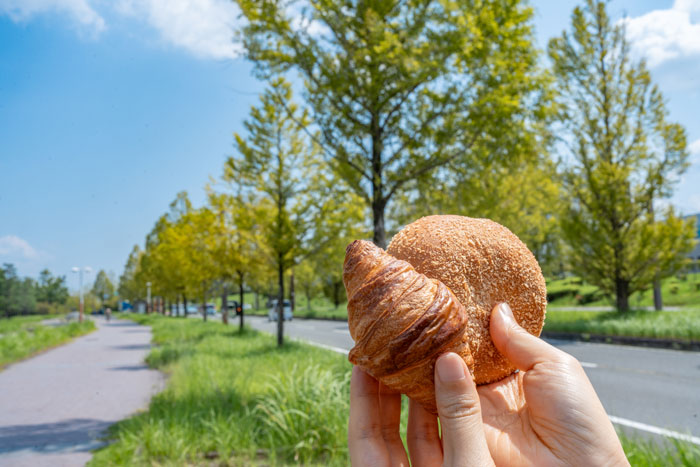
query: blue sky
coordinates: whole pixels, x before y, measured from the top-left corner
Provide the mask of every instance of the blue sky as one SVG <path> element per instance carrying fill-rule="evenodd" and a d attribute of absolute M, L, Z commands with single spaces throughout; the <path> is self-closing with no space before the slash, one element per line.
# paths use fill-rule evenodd
<path fill-rule="evenodd" d="M 242 123 L 262 86 L 251 75 L 251 65 L 239 57 L 240 47 L 230 38 L 238 20 L 234 3 L 223 0 L 0 0 L 0 263 L 13 262 L 22 275 L 36 276 L 44 266 L 59 275 L 68 275 L 71 287 L 77 288 L 77 278 L 70 276 L 70 267 L 78 265 L 120 273 L 132 245 L 139 244 L 179 190 L 187 190 L 197 205 L 204 200 L 203 188 L 211 176 L 218 177 L 226 156 L 233 153 L 232 132 L 242 131 Z M 609 9 L 616 19 L 625 16 L 636 52 L 649 58 L 654 78 L 667 98 L 672 119 L 686 125 L 694 165 L 684 174 L 672 201 L 683 213 L 700 212 L 700 128 L 696 109 L 700 109 L 700 0 L 654 1 L 611 1 Z M 567 26 L 575 1 L 535 1 L 537 38 L 540 47 Z"/>

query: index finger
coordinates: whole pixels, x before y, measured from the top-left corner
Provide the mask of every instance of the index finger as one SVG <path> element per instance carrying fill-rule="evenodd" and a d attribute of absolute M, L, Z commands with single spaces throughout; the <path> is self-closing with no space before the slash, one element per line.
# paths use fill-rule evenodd
<path fill-rule="evenodd" d="M 390 466 L 390 456 L 385 444 L 382 434 L 382 426 L 379 403 L 379 383 L 373 378 L 355 365 L 352 372 L 350 392 L 350 417 L 348 433 L 348 444 L 351 461 L 353 465 L 363 465 Z"/>

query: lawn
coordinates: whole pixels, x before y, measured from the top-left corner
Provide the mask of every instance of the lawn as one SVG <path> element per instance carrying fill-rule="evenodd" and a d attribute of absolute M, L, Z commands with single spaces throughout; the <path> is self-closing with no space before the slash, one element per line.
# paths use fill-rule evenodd
<path fill-rule="evenodd" d="M 168 388 L 152 399 L 148 411 L 118 423 L 110 429 L 109 440 L 113 443 L 95 452 L 92 465 L 348 465 L 346 437 L 347 431 L 350 365 L 345 356 L 297 342 L 289 342 L 279 350 L 272 336 L 246 329 L 241 335 L 234 327 L 226 327 L 217 322 L 182 320 L 158 316 L 131 315 L 130 319 L 152 326 L 156 346 L 146 360 L 151 366 L 165 371 L 169 376 Z M 698 447 L 684 443 L 651 444 L 623 437 L 623 444 L 633 465 L 697 465 L 700 460 Z"/>
<path fill-rule="evenodd" d="M 54 327 L 41 325 L 41 321 L 48 318 L 44 315 L 34 315 L 30 316 L 20 316 L 0 319 L 0 369 L 8 364 L 28 357 L 40 351 L 59 345 L 73 338 L 87 333 L 95 329 L 95 324 L 88 320 L 81 324 L 76 322 Z"/>
<path fill-rule="evenodd" d="M 615 312 L 575 311 L 566 311 L 548 310 L 543 332 L 561 332 L 597 334 L 615 336 L 623 336 L 676 339 L 685 341 L 700 340 L 700 310 L 689 310 L 668 312 L 640 311 L 632 311 L 624 313 Z"/>

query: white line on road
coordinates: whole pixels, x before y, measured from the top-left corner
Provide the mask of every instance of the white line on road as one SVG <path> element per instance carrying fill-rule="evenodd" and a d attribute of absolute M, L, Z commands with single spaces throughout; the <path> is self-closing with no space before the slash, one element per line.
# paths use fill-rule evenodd
<path fill-rule="evenodd" d="M 598 364 L 589 362 L 585 362 L 581 361 L 580 363 L 582 367 L 587 368 L 597 368 L 598 366 Z"/>
<path fill-rule="evenodd" d="M 700 446 L 700 437 L 698 437 L 654 426 L 615 416 L 609 415 L 610 420 L 614 423 L 658 435 L 672 438 L 692 443 Z"/>
<path fill-rule="evenodd" d="M 347 329 L 334 329 L 333 332 L 338 333 L 345 334 L 349 334 L 349 330 Z"/>
<path fill-rule="evenodd" d="M 330 346 L 314 342 L 307 340 L 302 340 L 306 343 L 317 347 L 322 348 L 329 350 L 346 355 L 348 355 L 349 351 L 338 347 Z"/>

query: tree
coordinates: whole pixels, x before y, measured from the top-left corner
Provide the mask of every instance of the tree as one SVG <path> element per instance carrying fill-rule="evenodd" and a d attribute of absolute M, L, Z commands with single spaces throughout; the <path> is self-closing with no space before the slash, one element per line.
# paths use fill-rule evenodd
<path fill-rule="evenodd" d="M 141 258 L 143 253 L 138 245 L 134 245 L 134 246 L 128 257 L 127 261 L 125 265 L 123 274 L 120 276 L 118 286 L 118 294 L 124 299 L 134 302 L 142 297 L 142 288 L 137 281 L 137 277 Z"/>
<path fill-rule="evenodd" d="M 304 83 L 306 103 L 311 110 L 314 124 L 321 132 L 314 138 L 337 174 L 343 178 L 371 209 L 373 220 L 373 241 L 382 248 L 386 246 L 385 211 L 392 198 L 408 184 L 457 159 L 468 160 L 476 156 L 473 149 L 488 143 L 507 156 L 516 153 L 529 143 L 527 128 L 540 119 L 539 91 L 546 89 L 537 67 L 537 54 L 533 43 L 531 25 L 532 9 L 515 0 L 475 2 L 470 0 L 384 0 L 351 2 L 346 0 L 314 0 L 307 2 L 280 0 L 239 0 L 239 6 L 249 23 L 244 32 L 244 44 L 259 76 L 265 78 L 291 70 L 298 72 Z M 305 123 L 297 123 L 313 134 Z"/>
<path fill-rule="evenodd" d="M 4 309 L 6 317 L 22 314 L 33 313 L 36 311 L 36 283 L 30 278 L 20 278 L 17 273 L 16 269 L 13 264 L 5 263 L 1 269 L 0 282 L 0 304 Z"/>
<path fill-rule="evenodd" d="M 100 302 L 104 306 L 114 295 L 115 288 L 114 285 L 107 274 L 104 270 L 100 270 L 96 276 L 91 292 Z"/>
<path fill-rule="evenodd" d="M 629 295 L 647 288 L 654 279 L 670 275 L 685 263 L 684 254 L 692 248 L 693 231 L 691 222 L 681 221 L 669 206 L 656 220 L 653 213 L 654 200 L 671 196 L 673 182 L 687 167 L 686 133 L 682 126 L 670 122 L 661 92 L 652 82 L 644 61 L 632 61 L 623 25 L 610 21 L 604 1 L 587 0 L 584 6 L 575 8 L 572 17 L 572 31 L 550 41 L 548 49 L 560 94 L 558 98 L 563 146 L 567 147 L 570 163 L 564 171 L 564 185 L 570 204 L 562 223 L 563 234 L 572 251 L 571 263 L 585 279 L 616 298 L 616 307 L 623 312 L 629 310 Z"/>
<path fill-rule="evenodd" d="M 53 277 L 48 269 L 45 269 L 40 272 L 40 275 L 36 290 L 36 299 L 41 302 L 52 304 L 65 304 L 69 296 L 69 292 L 66 284 L 66 280 L 65 276 Z"/>
<path fill-rule="evenodd" d="M 299 128 L 297 122 L 308 125 L 308 113 L 299 110 L 291 100 L 292 96 L 291 86 L 281 77 L 271 82 L 269 87 L 261 97 L 259 106 L 251 108 L 249 119 L 243 123 L 249 134 L 245 139 L 237 133 L 235 136 L 239 156 L 230 157 L 227 161 L 227 174 L 237 174 L 242 184 L 260 195 L 258 206 L 263 211 L 262 244 L 277 273 L 278 285 L 278 345 L 283 345 L 283 303 L 285 296 L 284 276 L 287 270 L 294 265 L 304 249 L 303 244 L 314 221 L 311 200 L 310 171 L 319 169 L 317 157 L 311 144 Z"/>

